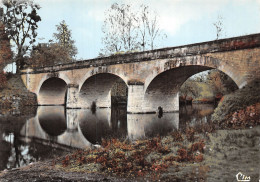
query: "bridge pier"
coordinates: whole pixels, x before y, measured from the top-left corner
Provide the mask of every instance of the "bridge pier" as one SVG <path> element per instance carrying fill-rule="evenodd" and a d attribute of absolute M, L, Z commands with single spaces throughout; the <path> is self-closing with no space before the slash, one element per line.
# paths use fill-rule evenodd
<path fill-rule="evenodd" d="M 129 113 L 144 113 L 145 111 L 143 110 L 144 96 L 144 86 L 143 84 L 137 85 L 130 85 L 129 83 L 128 90 L 128 94 L 127 111 Z"/>
<path fill-rule="evenodd" d="M 166 113 L 171 112 L 175 112 L 179 111 L 179 96 L 178 92 L 176 93 L 171 94 L 167 94 L 167 92 L 163 92 L 162 90 L 162 93 L 158 94 L 159 93 L 154 93 L 146 94 L 144 98 L 144 110 L 146 110 L 146 112 L 156 112 L 158 111 L 158 107 L 161 107 L 163 112 Z"/>
<path fill-rule="evenodd" d="M 66 103 L 66 107 L 69 108 L 78 108 L 79 98 L 78 90 L 79 86 L 75 84 L 68 84 L 67 88 Z"/>
<path fill-rule="evenodd" d="M 179 111 L 179 96 L 178 92 L 172 93 L 167 90 L 158 93 L 158 92 L 145 93 L 144 87 L 145 86 L 140 84 L 138 85 L 129 85 L 128 90 L 128 99 L 127 112 L 131 114 L 136 113 L 154 113 L 158 111 L 158 107 L 162 107 L 163 108 L 163 112 L 174 112 Z"/>

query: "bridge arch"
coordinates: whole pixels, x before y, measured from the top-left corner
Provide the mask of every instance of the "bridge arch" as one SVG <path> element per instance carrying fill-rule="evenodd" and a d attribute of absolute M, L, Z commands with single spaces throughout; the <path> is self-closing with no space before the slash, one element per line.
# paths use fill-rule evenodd
<path fill-rule="evenodd" d="M 120 77 L 114 74 L 110 73 L 97 73 L 99 74 L 95 74 L 92 76 L 88 77 L 82 85 L 79 90 L 79 100 L 81 108 L 91 108 L 92 104 L 95 103 L 96 107 L 101 108 L 107 108 L 111 107 L 111 92 L 112 88 L 116 83 L 120 81 L 125 83 L 126 87 L 127 86 L 126 82 Z"/>
<path fill-rule="evenodd" d="M 236 70 L 231 68 L 228 64 L 222 63 L 220 65 L 220 61 L 216 59 L 203 59 L 201 60 L 193 61 L 189 61 L 185 60 L 185 65 L 183 64 L 182 60 L 178 60 L 171 65 L 167 65 L 166 69 L 160 73 L 147 80 L 148 82 L 144 88 L 144 103 L 143 108 L 148 111 L 156 111 L 159 106 L 163 107 L 163 111 L 166 112 L 179 111 L 179 92 L 180 88 L 185 81 L 190 77 L 200 72 L 213 69 L 217 69 L 223 72 L 229 76 L 237 85 L 241 82 L 237 76 Z"/>
<path fill-rule="evenodd" d="M 66 103 L 66 98 L 67 84 L 63 79 L 56 77 L 51 77 L 45 80 L 44 80 L 39 89 L 37 97 L 38 103 L 38 105 L 65 105 Z"/>
<path fill-rule="evenodd" d="M 154 79 L 161 74 L 165 72 L 170 70 L 174 70 L 177 68 L 181 68 L 189 66 L 194 66 L 198 68 L 201 67 L 197 72 L 193 72 L 191 73 L 193 74 L 186 78 L 188 78 L 193 75 L 200 72 L 207 70 L 214 69 L 220 70 L 221 71 L 230 77 L 236 84 L 239 88 L 242 88 L 247 83 L 244 76 L 240 74 L 238 70 L 235 67 L 235 65 L 229 64 L 228 61 L 217 59 L 212 57 L 200 56 L 189 56 L 191 57 L 173 59 L 165 62 L 163 69 L 159 69 L 158 72 L 152 74 L 146 78 L 144 88 L 145 92 Z"/>
<path fill-rule="evenodd" d="M 110 74 L 118 77 L 126 83 L 127 83 L 127 77 L 122 73 L 124 72 L 119 71 L 118 74 L 116 70 L 113 70 L 109 68 L 103 68 L 105 69 L 99 67 L 98 68 L 94 68 L 90 70 L 82 77 L 81 78 L 78 82 L 79 86 L 79 89 L 80 91 L 83 85 L 86 81 L 87 80 L 92 77 L 96 75 L 103 74 Z"/>
<path fill-rule="evenodd" d="M 59 78 L 63 80 L 65 83 L 66 81 L 67 86 L 71 81 L 70 79 L 66 74 L 58 73 L 51 73 L 47 74 L 42 74 L 39 80 L 35 91 L 34 92 L 38 95 L 43 83 L 47 80 L 51 78 Z"/>

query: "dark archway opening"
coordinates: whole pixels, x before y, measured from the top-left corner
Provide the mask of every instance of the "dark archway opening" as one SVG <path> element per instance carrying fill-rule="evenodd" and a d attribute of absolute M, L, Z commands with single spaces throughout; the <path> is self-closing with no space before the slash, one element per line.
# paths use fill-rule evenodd
<path fill-rule="evenodd" d="M 80 90 L 79 96 L 80 100 L 80 104 L 82 108 L 92 108 L 93 104 L 98 108 L 107 108 L 111 107 L 115 105 L 122 105 L 120 104 L 126 105 L 127 103 L 127 93 L 128 89 L 126 83 L 119 77 L 113 74 L 107 73 L 101 73 L 92 76 L 85 81 Z"/>
<path fill-rule="evenodd" d="M 224 73 L 215 69 L 209 68 L 211 67 L 192 65 L 194 66 L 183 66 L 171 69 L 164 72 L 156 76 L 151 82 L 147 88 L 145 94 L 145 100 L 144 107 L 149 111 L 158 111 L 158 108 L 162 108 L 164 113 L 165 112 L 179 111 L 179 105 L 183 103 L 187 103 L 195 101 L 193 97 L 189 96 L 192 95 L 207 94 L 206 98 L 200 97 L 202 101 L 209 101 L 216 102 L 221 99 L 222 96 L 235 90 L 239 88 L 234 81 L 230 77 Z M 201 88 L 197 90 L 194 83 L 189 84 L 191 79 L 195 77 L 199 73 L 204 76 L 196 78 L 196 82 L 201 82 Z M 205 89 L 208 84 L 212 85 L 209 91 L 205 91 Z M 211 79 L 208 81 L 200 80 L 203 78 L 206 80 L 207 78 Z M 191 92 L 190 94 L 185 93 L 187 90 Z M 210 94 L 213 95 L 212 99 L 210 98 Z M 198 94 L 201 89 L 203 92 Z M 222 91 L 220 88 L 222 85 Z M 225 88 L 231 88 L 229 89 L 223 89 Z"/>
<path fill-rule="evenodd" d="M 207 67 L 195 66 L 182 66 L 184 67 L 180 67 L 165 71 L 165 72 L 161 73 L 154 78 L 149 85 L 146 90 L 145 95 L 145 99 L 144 108 L 147 108 L 148 113 L 149 112 L 154 112 L 152 111 L 158 112 L 158 108 L 162 108 L 163 112 L 171 112 L 178 111 L 179 109 L 179 100 L 178 96 L 179 90 L 184 81 L 190 77 L 190 76 L 199 72 L 204 71 L 209 69 L 211 69 Z"/>
<path fill-rule="evenodd" d="M 59 78 L 53 77 L 54 78 L 50 78 L 45 81 L 44 82 L 41 87 L 39 92 L 38 99 L 38 105 L 65 105 L 66 103 L 66 95 L 67 85 L 65 81 Z"/>
<path fill-rule="evenodd" d="M 125 105 L 125 106 L 127 105 L 128 89 L 128 88 L 124 81 L 120 79 L 121 80 L 119 80 L 115 83 L 114 84 L 112 87 L 111 92 L 111 103 L 112 107 L 114 105 Z"/>

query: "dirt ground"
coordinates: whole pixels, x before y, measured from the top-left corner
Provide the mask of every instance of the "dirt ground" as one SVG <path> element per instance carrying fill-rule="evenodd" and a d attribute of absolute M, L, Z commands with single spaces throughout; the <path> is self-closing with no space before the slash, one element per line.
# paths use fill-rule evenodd
<path fill-rule="evenodd" d="M 95 174 L 71 172 L 65 172 L 61 170 L 55 170 L 55 169 L 51 167 L 51 161 L 46 161 L 48 162 L 39 162 L 32 164 L 28 166 L 10 170 L 8 171 L 2 171 L 0 174 L 0 181 L 3 182 L 26 182 L 39 181 L 43 182 L 45 181 L 47 182 L 52 181 L 69 182 L 73 182 L 77 181 L 81 182 L 90 181 L 124 181 L 126 180 L 112 177 L 107 177 L 99 174 Z"/>

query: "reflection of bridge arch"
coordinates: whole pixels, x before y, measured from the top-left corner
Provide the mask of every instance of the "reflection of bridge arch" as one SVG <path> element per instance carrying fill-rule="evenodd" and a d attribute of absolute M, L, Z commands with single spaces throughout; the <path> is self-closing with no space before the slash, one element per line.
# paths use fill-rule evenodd
<path fill-rule="evenodd" d="M 50 145 L 57 148 L 67 146 L 67 147 L 80 148 L 84 149 L 93 146 L 91 144 L 100 143 L 102 138 L 119 136 L 124 137 L 128 136 L 129 138 L 134 140 L 139 138 L 155 136 L 158 134 L 163 135 L 179 128 L 179 112 L 171 113 L 165 113 L 162 117 L 158 118 L 158 116 L 154 114 L 128 114 L 127 117 L 115 117 L 111 115 L 111 111 L 109 108 L 101 109 L 97 109 L 97 111 L 94 115 L 89 109 L 68 109 L 66 112 L 66 124 L 67 128 L 64 132 L 57 136 L 50 135 L 41 127 L 40 118 L 43 118 L 48 115 L 54 115 L 50 113 L 61 112 L 57 115 L 63 115 L 64 111 L 61 106 L 40 106 L 37 111 L 37 115 L 27 121 L 20 132 L 21 136 L 24 137 L 26 142 L 30 142 L 32 140 L 46 145 Z"/>
<path fill-rule="evenodd" d="M 65 132 L 58 136 L 52 136 L 48 134 L 43 130 L 39 121 L 39 114 L 38 116 L 39 110 L 43 115 L 44 113 L 49 114 L 41 111 L 44 111 L 44 107 L 39 107 L 38 111 L 36 116 L 28 120 L 20 132 L 21 136 L 23 136 L 27 138 L 27 142 L 30 142 L 29 139 L 37 139 L 43 143 L 46 144 L 56 145 L 57 147 L 60 145 L 64 145 L 70 147 L 76 148 L 80 148 L 84 149 L 92 146 L 92 144 L 84 137 L 77 121 L 77 117 L 76 120 L 71 120 L 71 119 L 67 121 L 67 129 Z M 77 110 L 72 110 L 67 114 L 77 115 Z"/>
<path fill-rule="evenodd" d="M 79 110 L 79 115 L 78 120 L 79 124 L 84 136 L 92 143 L 94 144 L 97 143 L 101 143 L 101 141 L 102 137 L 107 136 L 112 133 L 111 109 L 109 108 L 104 108 L 100 109 L 97 109 L 95 113 L 91 113 L 93 112 L 89 109 L 83 109 Z"/>
<path fill-rule="evenodd" d="M 49 135 L 54 137 L 58 136 L 62 134 L 66 131 L 68 127 L 66 122 L 65 109 L 63 106 L 59 107 L 55 106 L 46 106 L 44 107 L 39 107 L 37 111 L 38 120 L 40 124 L 42 129 Z"/>
<path fill-rule="evenodd" d="M 114 74 L 108 73 L 99 73 L 92 76 L 88 77 L 82 85 L 79 90 L 79 100 L 81 108 L 90 108 L 94 101 L 97 107 L 106 108 L 111 107 L 111 92 L 112 88 L 116 83 L 120 81 L 124 81 L 126 86 L 126 82 L 120 77 Z"/>

